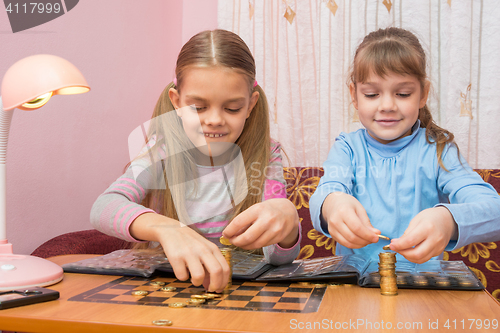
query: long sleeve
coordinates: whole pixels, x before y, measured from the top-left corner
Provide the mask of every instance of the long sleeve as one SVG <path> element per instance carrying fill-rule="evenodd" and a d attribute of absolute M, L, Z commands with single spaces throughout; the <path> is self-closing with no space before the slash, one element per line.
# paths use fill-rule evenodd
<path fill-rule="evenodd" d="M 354 196 L 365 209 L 372 225 L 391 239 L 401 237 L 414 217 L 423 210 L 438 206 L 445 206 L 452 214 L 458 226 L 459 236 L 458 241 L 450 241 L 445 250 L 451 250 L 473 242 L 496 241 L 500 240 L 500 198 L 492 186 L 486 183 L 469 167 L 464 159 L 458 156 L 455 144 L 447 145 L 442 155 L 443 161 L 447 171 L 439 166 L 435 144 L 429 144 L 426 139 L 426 130 L 417 122 L 412 129 L 412 134 L 387 144 L 379 143 L 363 129 L 347 134 L 343 133 L 337 138 L 324 165 L 324 175 L 310 201 L 310 212 L 314 228 L 330 237 L 324 220 L 321 215 L 321 208 L 327 195 L 333 192 L 340 191 Z M 369 244 L 359 249 L 349 249 L 337 243 L 337 254 L 343 255 L 358 253 L 377 260 L 376 255 L 387 242 L 380 239 L 378 243 Z"/>
<path fill-rule="evenodd" d="M 446 250 L 452 250 L 475 242 L 496 241 L 500 240 L 500 197 L 491 185 L 483 181 L 481 177 L 474 171 L 470 167 L 464 159 L 457 156 L 457 150 L 455 146 L 451 144 L 443 153 L 443 162 L 448 172 L 439 167 L 437 183 L 440 190 L 448 199 L 450 203 L 443 203 L 438 205 L 444 206 L 449 210 L 458 226 L 459 236 L 457 242 L 451 242 Z"/>
<path fill-rule="evenodd" d="M 143 206 L 140 204 L 151 189 L 158 188 L 165 184 L 158 181 L 159 175 L 163 175 L 161 163 L 152 164 L 150 155 L 145 149 L 142 153 L 143 158 L 134 160 L 123 175 L 116 180 L 105 192 L 98 197 L 91 210 L 91 222 L 94 228 L 109 235 L 133 242 L 139 242 L 130 235 L 129 229 L 132 222 L 140 215 L 154 210 Z M 186 203 L 189 214 L 194 226 L 213 242 L 217 242 L 232 213 L 227 210 L 226 186 L 223 180 L 221 172 L 208 167 L 199 166 L 198 171 L 203 177 L 199 178 L 197 197 L 186 198 Z M 286 198 L 286 191 L 279 143 L 272 142 L 270 162 L 266 171 L 266 177 L 262 197 L 262 201 L 274 198 Z M 300 251 L 300 238 L 292 248 L 284 249 L 276 244 L 264 248 L 264 254 L 269 262 L 276 265 L 293 261 Z M 151 149 L 161 156 L 165 155 L 164 147 L 158 151 Z M 150 145 L 154 147 L 153 140 Z"/>
<path fill-rule="evenodd" d="M 352 191 L 354 179 L 353 152 L 351 148 L 344 139 L 345 137 L 342 133 L 334 144 L 330 151 L 327 160 L 323 163 L 324 174 L 321 178 L 316 190 L 311 197 L 309 202 L 311 219 L 314 228 L 319 231 L 330 237 L 326 224 L 322 217 L 321 210 L 324 201 L 329 194 L 335 192 L 343 192 L 352 195 Z"/>
<path fill-rule="evenodd" d="M 153 167 L 148 155 L 143 155 L 143 158 L 134 160 L 127 169 L 125 173 L 114 182 L 96 199 L 91 210 L 90 217 L 90 222 L 94 228 L 106 234 L 131 242 L 141 242 L 131 236 L 129 229 L 132 222 L 140 215 L 149 212 L 155 211 L 140 204 L 148 193 L 150 189 L 157 188 L 158 184 L 154 185 Z M 160 167 L 160 163 L 156 163 L 155 167 Z M 150 145 L 155 145 L 153 140 Z"/>
<path fill-rule="evenodd" d="M 263 201 L 275 198 L 286 198 L 286 185 L 283 174 L 283 169 L 281 153 L 281 145 L 276 142 L 272 142 L 271 147 L 271 152 L 270 161 L 267 169 L 266 170 L 266 177 L 263 196 Z M 268 262 L 276 266 L 292 262 L 298 255 L 300 251 L 301 233 L 301 227 L 299 223 L 299 237 L 295 245 L 290 248 L 285 249 L 276 244 L 270 245 L 263 248 L 264 256 Z"/>

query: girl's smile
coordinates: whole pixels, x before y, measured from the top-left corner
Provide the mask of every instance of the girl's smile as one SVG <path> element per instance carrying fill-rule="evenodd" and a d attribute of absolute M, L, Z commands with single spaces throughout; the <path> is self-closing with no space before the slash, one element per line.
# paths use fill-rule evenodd
<path fill-rule="evenodd" d="M 427 99 L 429 88 L 428 83 L 422 91 L 419 80 L 415 77 L 408 75 L 401 75 L 393 73 L 389 73 L 384 78 L 372 73 L 365 82 L 358 82 L 356 85 L 350 84 L 350 91 L 353 104 L 358 111 L 360 121 L 373 138 L 382 143 L 387 144 L 400 138 L 411 134 L 411 129 L 417 120 L 419 115 L 419 109 L 425 106 Z"/>

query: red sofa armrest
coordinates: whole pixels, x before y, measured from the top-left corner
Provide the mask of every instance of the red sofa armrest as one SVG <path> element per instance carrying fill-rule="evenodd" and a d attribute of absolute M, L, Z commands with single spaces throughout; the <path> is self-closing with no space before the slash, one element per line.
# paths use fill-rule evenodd
<path fill-rule="evenodd" d="M 60 255 L 71 254 L 106 254 L 116 250 L 127 248 L 130 243 L 125 241 L 102 233 L 93 229 L 67 233 L 57 236 L 44 243 L 32 252 L 32 255 L 44 258 Z"/>

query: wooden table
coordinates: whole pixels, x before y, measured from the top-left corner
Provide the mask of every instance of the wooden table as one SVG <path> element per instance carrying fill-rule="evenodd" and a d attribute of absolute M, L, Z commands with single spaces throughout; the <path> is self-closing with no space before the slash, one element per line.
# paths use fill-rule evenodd
<path fill-rule="evenodd" d="M 399 289 L 399 296 L 382 296 L 379 289 L 345 285 L 346 286 L 328 287 L 318 312 L 312 313 L 283 313 L 252 311 L 217 310 L 198 308 L 183 308 L 177 309 L 165 307 L 95 303 L 68 301 L 71 297 L 114 280 L 117 276 L 91 275 L 65 273 L 63 281 L 48 288 L 60 291 L 60 299 L 53 301 L 4 310 L 0 310 L 0 330 L 7 330 L 25 332 L 86 332 L 121 332 L 154 332 L 170 330 L 181 332 L 304 332 L 308 331 L 375 332 L 383 332 L 390 329 L 401 332 L 464 332 L 496 332 L 500 327 L 500 305 L 487 291 L 456 291 Z M 70 255 L 50 258 L 58 265 L 91 257 L 91 255 Z M 159 319 L 170 319 L 174 324 L 169 327 L 152 325 L 152 321 Z M 494 330 L 492 325 L 496 320 L 498 327 Z M 489 329 L 484 328 L 489 321 Z"/>

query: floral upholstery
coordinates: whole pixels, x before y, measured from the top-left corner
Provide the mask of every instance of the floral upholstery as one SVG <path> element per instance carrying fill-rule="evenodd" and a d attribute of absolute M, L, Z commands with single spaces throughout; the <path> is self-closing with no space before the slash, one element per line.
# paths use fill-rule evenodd
<path fill-rule="evenodd" d="M 287 181 L 287 194 L 289 199 L 293 202 L 297 209 L 302 227 L 302 237 L 301 250 L 298 258 L 301 259 L 330 256 L 335 254 L 335 242 L 313 228 L 309 212 L 309 200 L 316 188 L 323 173 L 323 169 L 316 167 L 292 167 L 284 169 L 285 180 Z M 500 245 L 500 242 L 489 242 L 487 243 L 474 243 L 453 251 L 444 253 L 444 260 L 461 260 L 465 262 L 478 277 L 487 289 L 496 299 L 500 300 L 500 249 L 496 248 Z M 500 169 L 493 170 L 489 169 L 476 170 L 485 181 L 490 183 L 500 193 Z"/>

